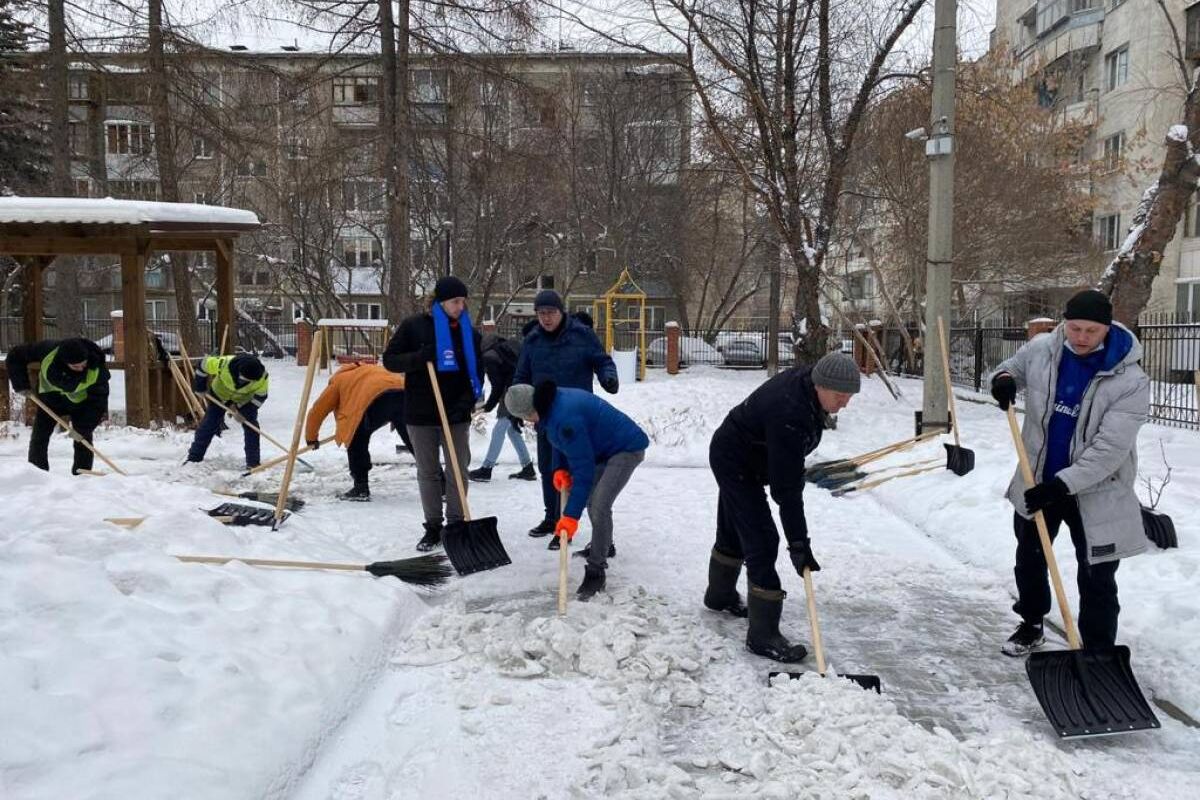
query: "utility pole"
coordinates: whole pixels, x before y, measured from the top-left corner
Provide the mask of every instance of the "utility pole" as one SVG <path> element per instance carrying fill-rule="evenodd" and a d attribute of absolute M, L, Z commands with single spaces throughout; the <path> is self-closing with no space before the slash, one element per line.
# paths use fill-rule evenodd
<path fill-rule="evenodd" d="M 948 394 L 950 387 L 946 386 L 941 367 L 942 349 L 938 331 L 939 316 L 951 325 L 951 272 L 953 253 L 954 127 L 956 47 L 956 0 L 936 0 L 932 68 L 933 74 L 931 128 L 925 143 L 930 172 L 924 343 L 924 387 L 923 406 L 917 427 L 920 431 L 946 427 L 949 421 Z"/>

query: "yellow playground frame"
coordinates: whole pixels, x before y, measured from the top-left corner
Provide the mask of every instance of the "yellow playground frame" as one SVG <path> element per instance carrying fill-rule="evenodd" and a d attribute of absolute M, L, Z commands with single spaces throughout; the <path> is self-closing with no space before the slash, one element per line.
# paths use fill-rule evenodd
<path fill-rule="evenodd" d="M 638 360 L 638 380 L 644 380 L 646 368 L 646 304 L 647 296 L 630 274 L 629 269 L 625 268 L 612 286 L 600 297 L 593 301 L 593 316 L 598 324 L 603 318 L 604 332 L 604 347 L 607 352 L 612 353 L 614 345 L 614 325 L 636 325 Z M 629 311 L 636 311 L 636 316 L 630 316 Z"/>

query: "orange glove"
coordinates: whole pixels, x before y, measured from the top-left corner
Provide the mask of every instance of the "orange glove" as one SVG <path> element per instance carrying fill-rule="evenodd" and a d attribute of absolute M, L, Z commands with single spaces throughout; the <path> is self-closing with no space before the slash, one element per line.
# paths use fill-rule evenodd
<path fill-rule="evenodd" d="M 558 491 L 568 490 L 572 488 L 573 484 L 571 475 L 568 470 L 559 468 L 555 470 L 552 477 L 553 486 Z"/>
<path fill-rule="evenodd" d="M 579 521 L 575 518 L 564 515 L 560 517 L 556 525 L 555 535 L 560 538 L 565 532 L 568 542 L 572 541 L 574 536 L 578 529 Z"/>

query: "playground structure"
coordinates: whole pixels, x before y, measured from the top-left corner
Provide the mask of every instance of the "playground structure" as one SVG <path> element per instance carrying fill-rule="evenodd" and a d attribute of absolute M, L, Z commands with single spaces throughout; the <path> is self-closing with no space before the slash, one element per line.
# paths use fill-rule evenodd
<path fill-rule="evenodd" d="M 319 368 L 329 369 L 331 356 L 338 364 L 353 363 L 378 363 L 389 340 L 389 324 L 387 319 L 323 318 L 316 323 L 317 332 L 323 339 Z M 297 363 L 302 366 L 307 363 L 308 353 L 307 348 L 303 353 L 297 348 Z"/>
<path fill-rule="evenodd" d="M 612 353 L 615 346 L 621 350 L 634 349 L 637 353 L 637 380 L 644 380 L 646 367 L 646 304 L 647 296 L 630 274 L 626 267 L 611 287 L 600 297 L 593 301 L 593 317 L 598 330 L 603 329 L 603 343 L 606 351 Z"/>

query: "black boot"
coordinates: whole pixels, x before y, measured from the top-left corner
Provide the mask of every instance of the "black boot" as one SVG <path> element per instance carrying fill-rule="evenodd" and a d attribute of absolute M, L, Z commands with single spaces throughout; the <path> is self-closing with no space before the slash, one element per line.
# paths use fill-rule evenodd
<path fill-rule="evenodd" d="M 786 591 L 778 590 L 767 590 L 751 585 L 748 597 L 748 628 L 746 647 L 752 653 L 783 663 L 794 663 L 802 661 L 807 656 L 807 650 L 803 645 L 790 643 L 779 631 L 779 623 Z"/>
<path fill-rule="evenodd" d="M 577 596 L 580 601 L 588 601 L 597 593 L 605 590 L 606 580 L 606 575 L 605 570 L 593 568 L 592 566 L 586 566 L 584 579 L 577 591 Z"/>
<path fill-rule="evenodd" d="M 542 521 L 536 526 L 528 531 L 531 537 L 542 537 L 553 533 L 556 525 L 556 521 L 548 518 Z"/>
<path fill-rule="evenodd" d="M 714 549 L 710 557 L 708 576 L 708 585 L 704 598 L 704 605 L 711 610 L 719 612 L 726 612 L 736 617 L 743 618 L 747 616 L 747 608 L 736 589 L 736 585 L 742 566 L 742 560 L 725 554 Z"/>
<path fill-rule="evenodd" d="M 369 486 L 366 482 L 360 482 L 356 481 L 351 489 L 339 495 L 337 499 L 349 501 L 369 502 L 371 498 Z"/>
<path fill-rule="evenodd" d="M 592 550 L 592 546 L 590 542 L 580 550 L 573 554 L 574 557 L 589 558 Z M 615 544 L 610 543 L 607 554 L 607 558 L 613 558 L 616 554 Z"/>
<path fill-rule="evenodd" d="M 471 481 L 482 482 L 490 482 L 492 475 L 492 467 L 481 467 L 468 471 L 468 477 Z"/>
<path fill-rule="evenodd" d="M 521 471 L 508 475 L 509 479 L 518 479 L 532 481 L 538 479 L 532 461 L 522 467 Z"/>
<path fill-rule="evenodd" d="M 441 546 L 442 540 L 441 536 L 442 530 L 442 522 L 424 522 L 425 534 L 416 546 L 417 550 L 422 552 L 429 551 Z"/>

